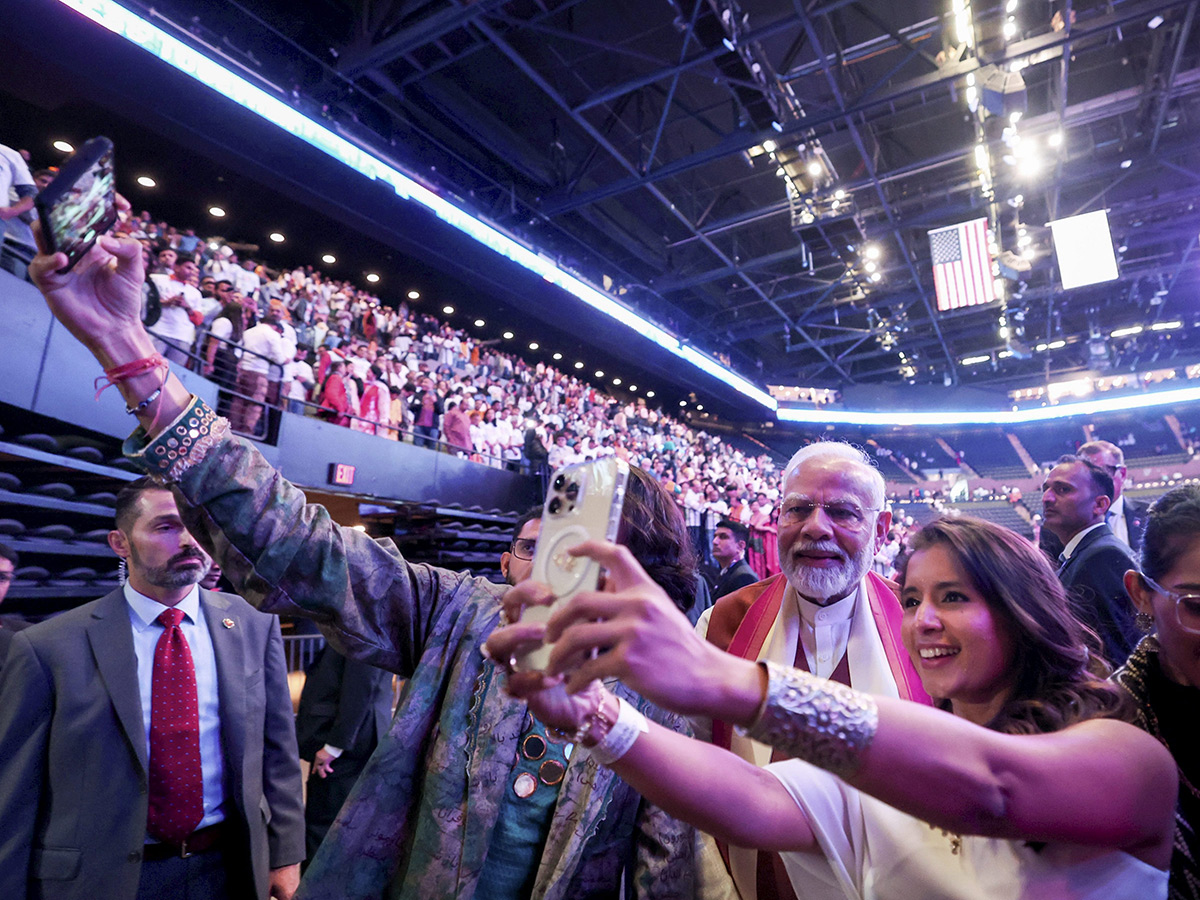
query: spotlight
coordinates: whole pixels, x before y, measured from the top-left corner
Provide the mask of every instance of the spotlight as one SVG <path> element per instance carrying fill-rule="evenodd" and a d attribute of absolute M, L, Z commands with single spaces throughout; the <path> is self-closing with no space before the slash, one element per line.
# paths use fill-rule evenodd
<path fill-rule="evenodd" d="M 482 327 L 485 325 L 485 321 L 482 319 L 476 319 L 474 322 L 475 327 Z"/>
<path fill-rule="evenodd" d="M 269 235 L 269 239 L 273 242 L 278 243 L 284 242 L 285 238 L 283 234 L 278 232 L 273 232 Z"/>
<path fill-rule="evenodd" d="M 578 370 L 578 369 L 582 369 L 584 367 L 584 363 L 580 361 L 576 361 L 574 365 L 574 368 Z"/>
<path fill-rule="evenodd" d="M 598 370 L 594 373 L 594 377 L 598 379 L 603 378 L 605 375 L 604 371 Z"/>
<path fill-rule="evenodd" d="M 559 352 L 555 352 L 557 353 L 554 353 L 552 358 L 557 361 L 561 360 L 564 356 Z"/>
<path fill-rule="evenodd" d="M 452 315 L 455 311 L 454 306 L 447 305 L 442 308 L 442 312 L 446 315 Z"/>
<path fill-rule="evenodd" d="M 408 299 L 415 300 L 419 299 L 421 295 L 417 290 L 410 290 L 407 295 Z"/>
<path fill-rule="evenodd" d="M 373 273 L 368 273 L 366 276 L 366 280 L 371 283 L 375 283 L 379 282 L 380 278 L 379 274 Z"/>
<path fill-rule="evenodd" d="M 618 386 L 622 384 L 622 380 L 618 377 L 614 377 L 612 380 L 613 384 Z"/>
<path fill-rule="evenodd" d="M 537 351 L 540 347 L 539 342 L 531 342 L 528 346 L 531 351 Z"/>
<path fill-rule="evenodd" d="M 652 389 L 651 391 L 647 391 L 646 396 L 649 398 L 653 398 L 655 395 L 655 393 Z"/>
<path fill-rule="evenodd" d="M 875 244 L 869 244 L 864 250 L 864 255 L 871 260 L 877 260 L 881 254 L 880 248 Z"/>
<path fill-rule="evenodd" d="M 218 206 L 211 206 L 208 211 L 214 217 L 220 218 L 226 216 L 226 211 L 222 208 Z"/>
<path fill-rule="evenodd" d="M 810 175 L 814 177 L 820 176 L 823 172 L 823 168 L 820 162 L 814 160 L 807 165 L 807 170 Z"/>
<path fill-rule="evenodd" d="M 63 153 L 74 153 L 74 146 L 65 140 L 60 139 L 53 141 L 52 146 L 57 150 Z"/>
<path fill-rule="evenodd" d="M 336 256 L 327 253 L 322 256 L 322 261 L 327 264 L 332 264 L 336 263 Z"/>
<path fill-rule="evenodd" d="M 512 340 L 514 337 L 514 333 L 510 331 L 505 331 L 503 334 L 503 338 L 506 340 Z"/>
<path fill-rule="evenodd" d="M 1131 167 L 1132 163 L 1132 159 L 1125 159 L 1121 161 L 1120 166 L 1121 169 L 1127 169 Z"/>
<path fill-rule="evenodd" d="M 152 177 L 142 175 L 138 177 L 136 180 L 139 185 L 146 188 L 152 188 L 156 186 L 156 182 Z"/>

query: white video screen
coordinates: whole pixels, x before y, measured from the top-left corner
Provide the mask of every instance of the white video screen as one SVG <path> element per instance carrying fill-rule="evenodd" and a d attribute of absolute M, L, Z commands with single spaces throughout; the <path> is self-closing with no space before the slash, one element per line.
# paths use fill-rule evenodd
<path fill-rule="evenodd" d="M 1068 289 L 1115 280 L 1118 276 L 1118 268 L 1106 212 L 1101 210 L 1050 222 L 1054 246 L 1063 289 Z"/>

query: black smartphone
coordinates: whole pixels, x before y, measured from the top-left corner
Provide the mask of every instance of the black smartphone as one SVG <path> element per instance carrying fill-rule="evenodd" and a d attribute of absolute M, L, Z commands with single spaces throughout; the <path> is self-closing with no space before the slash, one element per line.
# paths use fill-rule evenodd
<path fill-rule="evenodd" d="M 112 228 L 117 220 L 112 142 L 104 137 L 95 137 L 84 144 L 64 162 L 57 176 L 34 200 L 40 218 L 42 233 L 52 252 L 64 252 L 67 257 L 67 265 L 58 272 L 63 273 L 70 271 L 94 244 L 98 237 Z"/>

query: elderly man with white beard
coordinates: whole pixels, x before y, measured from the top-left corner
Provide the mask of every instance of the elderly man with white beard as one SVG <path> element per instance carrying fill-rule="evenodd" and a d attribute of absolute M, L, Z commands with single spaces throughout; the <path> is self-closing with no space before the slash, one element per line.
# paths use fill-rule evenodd
<path fill-rule="evenodd" d="M 830 441 L 809 445 L 794 455 L 785 470 L 778 519 L 778 552 L 782 573 L 722 597 L 700 620 L 696 629 L 712 643 L 742 658 L 792 665 L 874 694 L 930 702 L 900 641 L 902 610 L 893 584 L 870 572 L 874 556 L 885 541 L 892 515 L 884 508 L 885 482 L 864 453 L 847 443 Z M 795 898 L 778 854 L 721 846 L 719 850 L 742 900 L 767 900 Z M 712 740 L 761 767 L 771 761 L 771 749 L 733 732 L 723 722 L 713 722 Z"/>

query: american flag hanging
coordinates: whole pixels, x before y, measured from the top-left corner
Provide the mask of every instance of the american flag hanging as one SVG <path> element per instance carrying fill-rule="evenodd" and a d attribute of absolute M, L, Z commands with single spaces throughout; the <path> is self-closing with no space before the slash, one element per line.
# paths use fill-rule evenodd
<path fill-rule="evenodd" d="M 988 303 L 996 299 L 988 245 L 988 219 L 981 218 L 961 224 L 929 231 L 938 311 L 944 311 Z"/>

